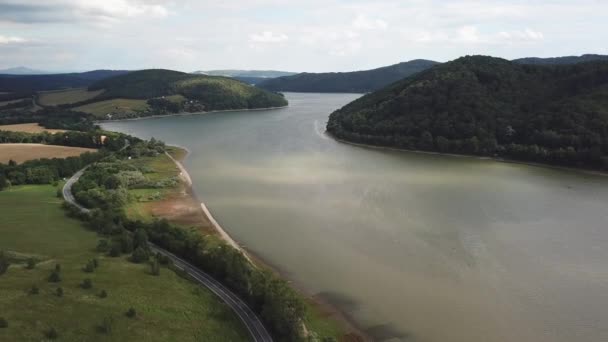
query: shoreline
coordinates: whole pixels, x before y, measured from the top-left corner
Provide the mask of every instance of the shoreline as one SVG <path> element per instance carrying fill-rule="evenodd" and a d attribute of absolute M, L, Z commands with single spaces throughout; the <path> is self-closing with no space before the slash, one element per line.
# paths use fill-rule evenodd
<path fill-rule="evenodd" d="M 153 115 L 141 117 L 121 119 L 109 120 L 98 120 L 92 122 L 95 124 L 100 124 L 108 122 L 136 121 L 156 118 L 160 118 L 180 116 L 188 116 L 209 114 L 216 113 L 234 112 L 249 111 L 255 111 L 274 110 L 281 109 L 289 107 L 289 105 L 285 105 L 287 106 L 271 107 L 258 108 L 248 109 L 238 109 L 218 110 L 199 112 L 183 112 L 168 114 L 157 115 Z"/>
<path fill-rule="evenodd" d="M 291 280 L 286 276 L 285 272 L 279 270 L 269 262 L 244 248 L 226 232 L 216 220 L 203 201 L 199 198 L 194 189 L 192 178 L 182 163 L 186 159 L 190 153 L 188 148 L 172 144 L 167 146 L 169 146 L 181 149 L 186 152 L 179 161 L 167 152 L 165 153 L 175 164 L 181 172 L 180 176 L 186 184 L 186 192 L 196 200 L 200 205 L 201 209 L 221 239 L 228 244 L 242 253 L 254 267 L 260 266 L 269 270 L 289 282 L 294 289 L 302 295 L 305 300 L 319 312 L 326 315 L 329 319 L 334 321 L 343 328 L 344 336 L 350 336 L 355 341 L 372 341 L 371 337 L 366 334 L 362 327 L 358 326 L 352 318 L 324 299 L 312 294 L 302 286 Z"/>
<path fill-rule="evenodd" d="M 373 145 L 362 143 L 357 143 L 342 139 L 335 136 L 326 130 L 325 133 L 327 136 L 340 143 L 364 148 L 380 150 L 415 153 L 418 154 L 434 155 L 459 158 L 471 158 L 479 160 L 487 160 L 510 164 L 515 164 L 531 166 L 557 170 L 575 172 L 590 175 L 608 177 L 608 171 L 602 171 L 590 169 L 562 166 L 543 163 L 522 161 L 513 159 L 495 157 L 471 155 L 465 154 L 447 153 L 428 151 L 405 149 L 401 148 L 377 145 Z"/>

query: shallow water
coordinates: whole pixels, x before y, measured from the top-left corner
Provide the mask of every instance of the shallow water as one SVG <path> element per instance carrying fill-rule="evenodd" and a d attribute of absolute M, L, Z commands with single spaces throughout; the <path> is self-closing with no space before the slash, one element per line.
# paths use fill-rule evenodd
<path fill-rule="evenodd" d="M 608 177 L 553 169 L 469 158 L 431 155 L 361 148 L 336 142 L 323 133 L 328 114 L 358 96 L 345 94 L 287 94 L 291 107 L 279 110 L 220 113 L 107 123 L 104 128 L 162 140 L 190 148 L 191 154 L 186 162 L 198 193 L 223 227 L 240 243 L 280 270 L 311 293 L 318 294 L 341 309 L 379 341 L 500 341 L 608 341 Z"/>

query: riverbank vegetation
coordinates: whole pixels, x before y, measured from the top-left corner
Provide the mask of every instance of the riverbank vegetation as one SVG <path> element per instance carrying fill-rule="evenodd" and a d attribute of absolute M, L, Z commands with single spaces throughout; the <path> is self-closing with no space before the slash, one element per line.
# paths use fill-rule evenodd
<path fill-rule="evenodd" d="M 359 143 L 418 150 L 500 157 L 568 166 L 602 169 L 608 169 L 608 70 L 608 62 L 595 62 L 555 66 L 521 65 L 497 58 L 471 55 L 440 65 L 361 98 L 332 113 L 327 126 L 328 132 L 341 139 Z"/>
<path fill-rule="evenodd" d="M 0 192 L 0 275 L 0 317 L 6 324 L 0 327 L 0 341 L 47 341 L 52 330 L 59 341 L 202 341 L 247 341 L 250 336 L 236 315 L 213 294 L 169 269 L 169 265 L 160 263 L 155 274 L 151 265 L 129 261 L 129 254 L 123 254 L 119 257 L 110 257 L 103 247 L 104 237 L 85 227 L 81 221 L 68 218 L 61 207 L 62 199 L 56 196 L 57 187 L 49 185 L 27 185 L 14 187 L 9 191 Z M 131 310 L 137 314 L 127 316 Z"/>

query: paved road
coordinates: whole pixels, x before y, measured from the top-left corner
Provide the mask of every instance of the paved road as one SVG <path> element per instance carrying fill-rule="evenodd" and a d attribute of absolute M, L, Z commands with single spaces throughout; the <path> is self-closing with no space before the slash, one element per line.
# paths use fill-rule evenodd
<path fill-rule="evenodd" d="M 172 260 L 175 266 L 185 271 L 200 284 L 206 287 L 214 293 L 232 309 L 242 321 L 248 330 L 254 342 L 273 342 L 272 338 L 259 319 L 253 311 L 238 297 L 220 283 L 204 272 L 193 265 L 169 252 L 155 245 L 150 243 L 150 248 L 155 251 L 167 256 Z M 77 182 L 87 168 L 85 167 L 76 173 L 67 181 L 62 190 L 64 199 L 84 212 L 89 212 L 90 210 L 81 206 L 76 202 L 71 190 L 73 184 Z"/>

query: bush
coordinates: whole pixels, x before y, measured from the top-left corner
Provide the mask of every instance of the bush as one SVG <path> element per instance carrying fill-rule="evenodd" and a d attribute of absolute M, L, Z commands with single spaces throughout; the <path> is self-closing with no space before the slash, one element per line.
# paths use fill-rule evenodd
<path fill-rule="evenodd" d="M 137 247 L 133 253 L 130 259 L 132 262 L 137 263 L 141 263 L 147 261 L 149 258 L 149 254 L 145 249 L 141 247 Z"/>
<path fill-rule="evenodd" d="M 107 252 L 110 247 L 110 246 L 107 240 L 103 239 L 102 239 L 98 241 L 98 243 L 96 249 L 99 252 Z"/>
<path fill-rule="evenodd" d="M 160 264 L 157 258 L 154 258 L 154 259 L 150 261 L 150 272 L 152 275 L 159 276 L 160 274 Z"/>
<path fill-rule="evenodd" d="M 0 318 L 0 328 L 7 328 L 8 326 L 8 322 L 5 318 L 1 317 Z"/>
<path fill-rule="evenodd" d="M 111 257 L 118 257 L 120 256 L 122 252 L 122 248 L 120 244 L 121 243 L 113 243 L 108 254 Z"/>
<path fill-rule="evenodd" d="M 104 290 L 102 290 L 98 295 L 99 298 L 106 298 L 107 296 L 107 292 Z"/>
<path fill-rule="evenodd" d="M 91 260 L 90 259 L 84 267 L 83 266 L 83 271 L 87 273 L 91 273 L 94 272 L 95 268 L 94 262 Z"/>
<path fill-rule="evenodd" d="M 53 340 L 58 338 L 59 336 L 59 335 L 55 328 L 50 328 L 44 332 L 44 336 L 48 339 Z"/>
<path fill-rule="evenodd" d="M 48 278 L 48 281 L 53 283 L 57 283 L 61 281 L 61 279 L 60 272 L 59 272 L 55 270 L 54 271 L 53 270 Z"/>
<path fill-rule="evenodd" d="M 10 265 L 10 261 L 8 259 L 2 251 L 0 251 L 0 275 L 4 274 L 8 269 Z"/>
<path fill-rule="evenodd" d="M 102 320 L 101 324 L 97 326 L 97 331 L 100 333 L 105 334 L 109 334 L 112 332 L 113 320 L 111 317 L 106 317 Z"/>
<path fill-rule="evenodd" d="M 31 258 L 28 258 L 27 260 L 26 269 L 34 269 L 36 265 L 36 263 L 35 259 Z"/>
<path fill-rule="evenodd" d="M 56 296 L 59 297 L 63 297 L 63 295 L 64 293 L 62 288 L 60 287 L 59 286 L 56 290 Z"/>
<path fill-rule="evenodd" d="M 93 285 L 91 279 L 87 278 L 86 277 L 80 285 L 80 287 L 83 289 L 89 289 L 93 287 Z"/>
<path fill-rule="evenodd" d="M 136 311 L 132 306 L 125 314 L 127 317 L 131 318 L 135 318 L 137 315 Z"/>
<path fill-rule="evenodd" d="M 33 285 L 29 290 L 29 294 L 34 295 L 35 295 L 39 294 L 39 288 L 35 285 Z"/>
<path fill-rule="evenodd" d="M 61 266 L 60 264 L 56 264 L 55 266 L 55 270 L 56 272 L 60 272 L 61 270 Z"/>

